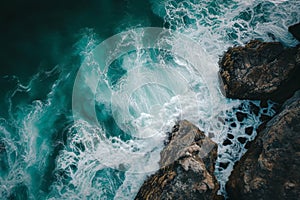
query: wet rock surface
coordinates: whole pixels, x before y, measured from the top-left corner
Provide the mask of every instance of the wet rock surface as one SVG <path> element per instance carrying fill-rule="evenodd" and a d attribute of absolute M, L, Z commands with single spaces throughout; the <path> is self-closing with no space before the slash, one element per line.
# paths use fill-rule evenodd
<path fill-rule="evenodd" d="M 178 123 L 169 134 L 169 141 L 161 153 L 160 169 L 146 180 L 140 189 L 135 199 L 140 200 L 149 199 L 147 200 L 166 199 L 188 200 L 215 199 L 222 199 L 222 197 L 216 195 L 219 186 L 214 174 L 214 168 L 217 157 L 217 144 L 215 143 L 194 125 L 184 119 Z"/>
<path fill-rule="evenodd" d="M 284 48 L 283 45 L 277 42 L 263 42 L 256 40 L 250 42 L 243 47 L 239 46 L 230 48 L 228 50 L 221 59 L 219 63 L 220 67 L 219 74 L 223 84 L 222 87 L 225 96 L 229 98 L 260 100 L 265 100 L 270 99 L 281 103 L 292 96 L 294 92 L 300 88 L 300 45 L 293 48 Z"/>
<path fill-rule="evenodd" d="M 298 90 L 292 98 L 286 101 L 277 115 L 268 122 L 265 128 L 258 135 L 251 145 L 247 152 L 235 166 L 233 171 L 229 178 L 226 188 L 230 199 L 299 199 L 300 195 L 300 172 L 299 168 L 300 164 L 300 92 Z"/>
<path fill-rule="evenodd" d="M 295 24 L 289 27 L 288 29 L 291 34 L 299 41 L 300 41 L 300 23 L 296 23 L 298 24 Z"/>

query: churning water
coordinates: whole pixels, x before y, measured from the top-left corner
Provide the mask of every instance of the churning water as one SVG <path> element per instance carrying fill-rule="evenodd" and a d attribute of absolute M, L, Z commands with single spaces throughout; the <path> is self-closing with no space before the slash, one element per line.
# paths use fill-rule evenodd
<path fill-rule="evenodd" d="M 267 106 L 262 108 L 259 101 L 243 101 L 226 99 L 221 93 L 217 75 L 219 58 L 228 47 L 235 45 L 241 45 L 252 39 L 261 39 L 265 41 L 279 41 L 288 47 L 298 43 L 287 31 L 288 26 L 300 21 L 300 2 L 296 0 L 283 0 L 263 1 L 259 0 L 235 1 L 178 1 L 172 0 L 158 1 L 152 0 L 152 12 L 163 19 L 165 28 L 139 28 L 130 26 L 130 16 L 126 27 L 126 19 L 121 20 L 116 32 L 125 31 L 108 38 L 100 38 L 98 32 L 87 28 L 81 31 L 81 38 L 74 46 L 74 51 L 69 57 L 80 56 L 80 64 L 69 60 L 59 64 L 50 70 L 41 70 L 25 84 L 16 76 L 1 77 L 14 86 L 5 96 L 5 101 L 1 103 L 0 134 L 0 199 L 133 199 L 139 188 L 147 176 L 159 168 L 158 163 L 166 134 L 178 119 L 186 119 L 194 123 L 219 145 L 217 165 L 215 173 L 221 185 L 220 193 L 225 194 L 225 184 L 234 164 L 245 152 L 246 141 L 242 143 L 237 139 L 253 140 L 262 115 L 274 116 L 273 103 L 269 101 Z M 236 116 L 237 112 L 249 114 L 241 123 Z M 228 133 L 234 136 L 230 145 L 223 145 Z M 253 134 L 245 134 L 245 128 L 254 127 Z M 260 107 L 255 116 L 251 110 L 253 106 Z M 228 167 L 224 170 L 219 163 L 228 163 Z"/>

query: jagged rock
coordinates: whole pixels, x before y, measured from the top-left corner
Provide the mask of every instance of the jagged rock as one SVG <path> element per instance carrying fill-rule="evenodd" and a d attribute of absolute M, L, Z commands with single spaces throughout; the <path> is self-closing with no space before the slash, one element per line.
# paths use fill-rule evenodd
<path fill-rule="evenodd" d="M 298 24 L 295 24 L 289 27 L 288 29 L 291 34 L 299 41 L 300 41 L 300 23 L 296 23 Z"/>
<path fill-rule="evenodd" d="M 299 199 L 300 195 L 300 172 L 299 168 L 300 164 L 300 91 L 297 91 L 293 97 L 284 103 L 280 112 L 272 119 L 268 122 L 265 129 L 259 133 L 257 137 L 251 145 L 249 149 L 236 165 L 232 173 L 226 186 L 229 198 L 233 200 L 238 199 L 262 199 L 266 200 L 283 199 Z"/>
<path fill-rule="evenodd" d="M 162 200 L 160 199 L 169 200 L 173 199 L 180 200 L 199 200 L 204 199 L 208 200 L 222 198 L 222 197 L 216 195 L 219 186 L 214 174 L 214 167 L 217 156 L 217 145 L 194 125 L 184 119 L 174 126 L 172 133 L 169 133 L 170 140 L 161 153 L 161 159 L 159 163 L 161 168 L 146 180 L 140 189 L 135 199 L 138 200 Z"/>
<path fill-rule="evenodd" d="M 220 67 L 219 74 L 223 84 L 222 87 L 226 97 L 231 98 L 261 100 L 271 99 L 281 103 L 292 96 L 294 92 L 300 88 L 300 45 L 293 48 L 284 48 L 279 42 L 262 42 L 255 40 L 250 42 L 244 47 L 239 46 L 237 47 L 229 48 L 222 58 L 219 63 Z"/>

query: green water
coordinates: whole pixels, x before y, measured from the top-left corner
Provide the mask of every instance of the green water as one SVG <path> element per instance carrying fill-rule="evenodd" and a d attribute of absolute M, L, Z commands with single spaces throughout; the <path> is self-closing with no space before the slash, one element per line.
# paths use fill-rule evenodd
<path fill-rule="evenodd" d="M 115 60 L 109 67 L 106 75 L 108 83 L 113 89 L 109 91 L 103 90 L 101 83 L 94 82 L 87 77 L 82 89 L 89 83 L 98 85 L 95 108 L 100 127 L 96 127 L 87 120 L 74 122 L 72 110 L 72 95 L 75 77 L 81 64 L 87 62 L 95 47 L 108 38 L 120 32 L 139 27 L 164 27 L 176 30 L 199 43 L 206 58 L 194 58 L 202 60 L 201 66 L 207 66 L 207 74 L 216 74 L 219 56 L 230 46 L 242 44 L 252 39 L 261 39 L 267 41 L 279 41 L 288 47 L 298 43 L 287 31 L 288 26 L 300 20 L 300 4 L 297 0 L 283 1 L 185 1 L 101 0 L 57 1 L 12 1 L 3 3 L 1 7 L 1 36 L 0 101 L 0 199 L 132 199 L 147 175 L 158 167 L 159 153 L 163 146 L 164 134 L 160 126 L 169 127 L 178 119 L 188 119 L 205 131 L 217 133 L 214 139 L 219 145 L 219 161 L 230 161 L 231 168 L 245 151 L 244 145 L 236 143 L 229 147 L 221 146 L 228 129 L 228 124 L 220 124 L 209 111 L 212 107 L 224 118 L 228 110 L 234 116 L 235 108 L 242 103 L 247 106 L 242 107 L 243 112 L 249 112 L 249 102 L 233 101 L 226 99 L 220 94 L 216 94 L 215 102 L 208 98 L 207 84 L 217 87 L 217 82 L 212 77 L 211 82 L 203 82 L 205 74 L 197 74 L 191 66 L 168 52 L 139 49 Z M 117 93 L 126 94 L 126 82 L 138 88 L 128 95 L 131 100 L 126 112 L 114 105 L 122 105 L 122 99 L 112 100 L 111 96 Z M 165 73 L 164 86 L 152 84 L 144 85 L 142 77 L 148 73 L 157 75 L 155 80 L 160 78 L 160 73 Z M 260 124 L 259 116 L 231 129 L 234 135 L 240 135 L 249 124 L 256 127 Z M 146 134 L 148 130 L 161 132 L 150 138 L 144 139 L 135 137 L 132 130 Z M 216 174 L 223 187 L 230 171 L 230 167 L 226 172 L 216 170 Z M 169 40 L 170 46 L 182 47 L 188 43 Z M 186 94 L 176 95 L 173 88 L 187 88 Z M 131 40 L 136 46 L 140 46 L 138 36 Z M 270 115 L 274 114 L 271 103 L 269 108 L 265 112 Z M 160 67 L 171 67 L 171 72 L 160 70 Z M 126 116 L 119 116 L 118 113 L 127 113 L 133 120 Z M 196 50 L 191 47 L 186 53 Z M 250 141 L 255 136 L 247 136 Z"/>

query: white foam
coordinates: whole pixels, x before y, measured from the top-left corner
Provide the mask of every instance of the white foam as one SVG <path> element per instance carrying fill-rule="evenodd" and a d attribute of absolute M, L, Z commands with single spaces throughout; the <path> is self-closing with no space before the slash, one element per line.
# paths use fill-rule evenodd
<path fill-rule="evenodd" d="M 253 39 L 261 39 L 265 41 L 279 41 L 288 46 L 293 46 L 298 43 L 288 32 L 288 26 L 300 21 L 300 1 L 260 1 L 256 0 L 242 1 L 196 1 L 181 1 L 169 0 L 164 5 L 164 9 L 157 4 L 154 4 L 156 12 L 160 15 L 164 16 L 165 22 L 169 27 L 178 31 L 200 43 L 202 47 L 211 57 L 212 62 L 217 64 L 220 55 L 229 47 L 236 45 L 241 45 Z M 259 116 L 254 116 L 241 124 L 237 120 L 235 114 L 239 109 L 231 110 L 239 104 L 243 103 L 242 111 L 246 113 L 250 114 L 249 101 L 233 101 L 222 99 L 217 92 L 215 96 L 217 101 L 213 102 L 215 112 L 220 116 L 216 117 L 210 117 L 208 122 L 202 119 L 196 124 L 207 133 L 215 133 L 214 139 L 219 145 L 219 155 L 216 173 L 217 177 L 221 184 L 221 192 L 225 195 L 225 183 L 231 171 L 233 165 L 241 156 L 245 151 L 244 146 L 239 143 L 236 138 L 241 135 L 249 140 L 255 139 L 256 131 L 250 136 L 244 134 L 244 128 L 248 126 L 253 126 L 254 130 L 260 123 Z M 232 145 L 226 146 L 221 145 L 230 131 L 235 137 Z M 219 162 L 228 162 L 230 163 L 227 169 L 223 170 L 219 168 Z M 272 109 L 272 104 L 269 104 L 266 115 L 272 116 L 274 112 Z M 223 125 L 222 121 L 230 117 L 234 118 L 232 122 L 227 123 Z M 229 127 L 229 123 L 237 123 L 237 127 Z M 210 84 L 217 85 L 218 83 L 212 78 Z M 216 73 L 215 69 L 207 68 L 212 74 Z"/>
<path fill-rule="evenodd" d="M 109 53 L 108 57 L 113 58 L 123 46 L 129 44 L 136 47 L 137 51 L 123 56 L 121 66 L 127 72 L 113 85 L 108 81 L 107 70 L 98 62 L 107 58 L 94 56 L 92 50 L 98 43 L 90 29 L 85 39 L 86 49 L 81 52 L 86 61 L 87 71 L 83 72 L 82 80 L 86 83 L 83 87 L 98 91 L 94 99 L 86 99 L 90 94 L 80 93 L 80 99 L 86 103 L 81 109 L 85 111 L 86 115 L 83 119 L 78 121 L 67 130 L 68 134 L 67 144 L 56 160 L 56 167 L 55 172 L 57 180 L 52 186 L 48 199 L 132 199 L 145 179 L 146 175 L 158 169 L 158 163 L 166 131 L 169 131 L 176 120 L 187 119 L 199 126 L 206 134 L 215 133 L 213 138 L 219 145 L 219 155 L 218 162 L 230 162 L 228 169 L 216 172 L 224 193 L 224 186 L 234 163 L 245 152 L 244 145 L 238 144 L 235 138 L 233 146 L 223 146 L 222 144 L 229 130 L 229 124 L 223 122 L 231 116 L 238 126 L 230 128 L 233 135 L 246 137 L 251 141 L 255 135 L 245 136 L 244 129 L 249 125 L 256 127 L 260 124 L 259 116 L 248 119 L 243 125 L 238 123 L 233 109 L 243 102 L 225 99 L 218 90 L 217 65 L 219 57 L 229 46 L 240 45 L 253 38 L 260 38 L 268 41 L 272 40 L 266 33 L 270 32 L 287 45 L 293 45 L 297 43 L 287 32 L 287 26 L 299 20 L 299 1 L 289 2 L 273 1 L 276 6 L 258 1 L 202 2 L 184 1 L 176 3 L 178 1 L 168 1 L 164 8 L 156 9 L 157 14 L 163 10 L 165 22 L 189 38 L 192 38 L 199 43 L 203 49 L 196 49 L 184 40 L 172 38 L 160 42 L 164 44 L 169 44 L 172 48 L 170 53 L 178 52 L 189 49 L 184 57 L 173 56 L 171 60 L 165 59 L 166 53 L 162 52 L 154 58 L 151 52 L 142 48 L 141 33 L 133 31 L 131 36 L 123 37 L 122 42 L 113 48 L 115 51 Z M 105 105 L 106 109 L 110 110 L 118 126 L 132 136 L 129 140 L 124 140 L 120 137 L 107 135 L 108 130 L 88 122 L 92 114 L 89 105 L 92 100 Z M 30 146 L 28 158 L 37 159 L 31 155 L 37 154 L 37 149 Z M 255 13 L 253 8 L 258 7 L 261 2 L 265 11 L 261 13 Z M 28 138 L 27 144 L 35 144 L 38 134 L 32 134 L 33 138 Z M 242 12 L 248 12 L 250 19 L 241 19 L 238 15 Z M 26 123 L 27 130 L 34 129 L 35 120 Z M 249 113 L 249 102 L 244 102 L 244 107 L 239 110 Z M 10 164 L 17 176 L 24 176 L 24 171 L 20 172 Z M 274 115 L 270 104 L 267 114 Z M 215 13 L 209 3 L 214 3 Z M 262 18 L 268 18 L 267 22 L 262 22 Z M 18 180 L 15 176 L 11 179 Z M 98 76 L 102 77 L 100 82 Z"/>

